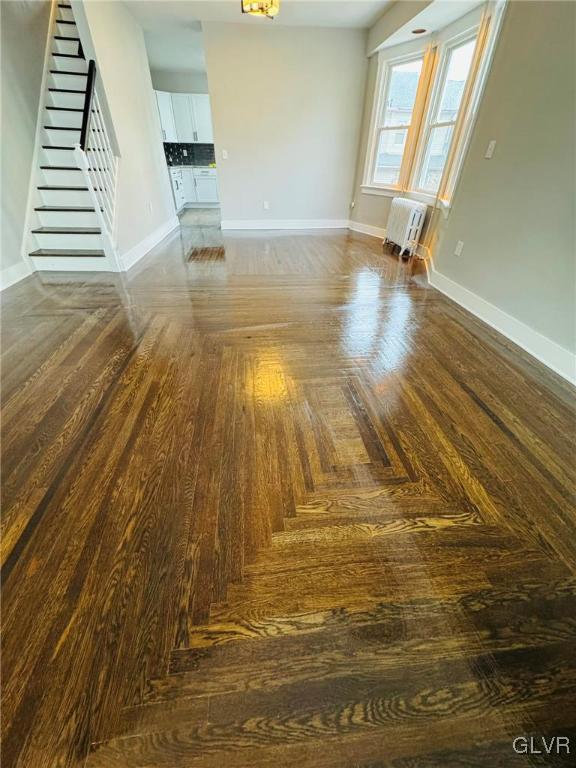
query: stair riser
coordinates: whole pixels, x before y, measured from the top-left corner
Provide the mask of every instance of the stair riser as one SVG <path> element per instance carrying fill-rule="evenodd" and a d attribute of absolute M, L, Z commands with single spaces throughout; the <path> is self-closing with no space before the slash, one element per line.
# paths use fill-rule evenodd
<path fill-rule="evenodd" d="M 91 199 L 87 191 L 60 190 L 39 190 L 41 205 L 58 206 L 91 207 L 92 203 Z"/>
<path fill-rule="evenodd" d="M 72 131 L 60 131 L 57 129 L 44 129 L 42 140 L 42 144 L 48 145 L 72 147 L 80 142 L 80 129 Z"/>
<path fill-rule="evenodd" d="M 49 91 L 47 105 L 63 108 L 82 109 L 84 108 L 85 93 L 72 93 L 50 92 Z"/>
<path fill-rule="evenodd" d="M 85 180 L 83 174 L 79 171 L 49 170 L 42 170 L 41 172 L 42 184 L 60 186 L 81 186 L 85 185 Z"/>
<path fill-rule="evenodd" d="M 95 213 L 73 212 L 55 212 L 51 211 L 45 212 L 39 212 L 35 212 L 38 221 L 41 226 L 56 227 L 64 227 L 68 226 L 79 227 L 98 227 L 99 223 Z"/>
<path fill-rule="evenodd" d="M 64 58 L 56 56 L 51 56 L 51 64 L 50 68 L 54 70 L 74 72 L 77 73 L 87 73 L 87 64 L 86 60 L 79 58 Z"/>
<path fill-rule="evenodd" d="M 107 258 L 81 257 L 58 257 L 32 257 L 31 260 L 36 270 L 41 271 L 64 271 L 68 272 L 73 271 L 113 271 L 112 266 Z"/>
<path fill-rule="evenodd" d="M 53 39 L 52 44 L 52 50 L 59 53 L 72 54 L 76 55 L 79 54 L 80 50 L 78 41 L 73 41 Z M 65 31 L 63 36 L 72 37 L 73 35 L 71 32 Z"/>
<path fill-rule="evenodd" d="M 60 36 L 79 37 L 79 36 L 76 24 L 72 24 L 60 23 L 56 20 L 56 34 Z M 73 19 L 68 19 L 71 21 Z"/>
<path fill-rule="evenodd" d="M 62 8 L 57 8 L 57 14 L 56 12 L 57 19 L 62 19 L 68 21 L 74 21 L 74 18 L 73 14 L 72 9 Z"/>
<path fill-rule="evenodd" d="M 86 90 L 87 78 L 79 74 L 77 75 L 67 75 L 50 73 L 49 85 L 53 87 L 77 90 Z M 64 67 L 59 67 L 60 70 L 65 69 Z M 56 69 L 56 67 L 51 67 L 51 69 Z"/>
<path fill-rule="evenodd" d="M 101 235 L 75 234 L 33 233 L 36 243 L 35 248 L 58 249 L 62 249 L 66 250 L 73 249 L 84 249 L 93 250 L 102 248 L 102 240 Z"/>
<path fill-rule="evenodd" d="M 73 150 L 58 150 L 42 149 L 41 156 L 41 164 L 44 165 L 72 166 L 76 166 Z"/>
<path fill-rule="evenodd" d="M 82 123 L 82 113 L 69 111 L 62 112 L 51 110 L 45 110 L 45 125 L 65 127 L 76 127 L 80 130 Z"/>

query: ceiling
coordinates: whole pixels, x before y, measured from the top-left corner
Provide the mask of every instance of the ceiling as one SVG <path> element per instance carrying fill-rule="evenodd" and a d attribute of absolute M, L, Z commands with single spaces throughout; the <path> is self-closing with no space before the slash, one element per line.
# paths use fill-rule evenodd
<path fill-rule="evenodd" d="M 273 21 L 251 17 L 240 12 L 240 0 L 125 0 L 125 4 L 144 30 L 147 51 L 151 70 L 187 71 L 204 72 L 206 68 L 202 38 L 201 23 L 210 21 L 270 26 L 297 26 L 355 28 L 369 28 L 391 4 L 393 0 L 281 0 L 280 14 Z"/>
<path fill-rule="evenodd" d="M 415 36 L 412 31 L 415 27 L 426 29 L 428 34 L 433 33 L 452 23 L 478 6 L 484 0 L 435 0 L 419 13 L 410 19 L 407 23 L 386 39 L 382 47 L 390 47 L 414 40 Z"/>
<path fill-rule="evenodd" d="M 127 6 L 145 30 L 155 30 L 159 27 L 179 27 L 198 21 L 228 22 L 250 24 L 268 24 L 276 26 L 304 26 L 358 28 L 369 28 L 392 3 L 392 0 L 281 0 L 280 14 L 273 21 L 251 17 L 241 13 L 240 0 L 124 0 Z"/>

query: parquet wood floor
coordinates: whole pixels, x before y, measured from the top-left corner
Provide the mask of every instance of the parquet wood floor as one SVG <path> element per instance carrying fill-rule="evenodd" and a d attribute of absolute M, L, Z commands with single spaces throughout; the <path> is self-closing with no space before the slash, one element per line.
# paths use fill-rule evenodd
<path fill-rule="evenodd" d="M 294 766 L 301 768 L 509 768 L 534 765 L 574 766 L 576 747 L 576 549 L 574 501 L 574 391 L 535 361 L 427 285 L 421 274 L 383 252 L 378 240 L 346 232 L 230 233 L 184 227 L 127 274 L 36 274 L 3 294 L 2 399 L 3 767 L 8 768 L 228 768 Z M 571 735 L 573 755 L 519 755 L 511 747 L 515 736 Z"/>

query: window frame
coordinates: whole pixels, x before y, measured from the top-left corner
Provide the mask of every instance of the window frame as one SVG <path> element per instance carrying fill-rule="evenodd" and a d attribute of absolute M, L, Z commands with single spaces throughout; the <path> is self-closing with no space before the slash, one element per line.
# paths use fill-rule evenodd
<path fill-rule="evenodd" d="M 439 197 L 444 200 L 442 193 L 445 175 L 450 172 L 450 166 L 458 138 L 458 130 L 467 111 L 466 106 L 471 87 L 473 87 L 474 74 L 479 52 L 478 47 L 478 36 L 480 24 L 479 21 L 472 26 L 437 43 L 436 48 L 437 62 L 420 133 L 418 137 L 418 143 L 408 183 L 408 190 L 410 194 L 424 202 L 433 202 Z M 434 117 L 438 111 L 444 85 L 446 80 L 451 54 L 454 50 L 475 39 L 475 46 L 469 71 L 466 79 L 462 96 L 455 119 L 451 121 L 434 121 Z M 432 191 L 418 186 L 427 148 L 428 140 L 433 129 L 448 126 L 453 126 L 447 157 L 437 191 Z"/>
<path fill-rule="evenodd" d="M 375 94 L 370 125 L 369 142 L 364 171 L 362 189 L 373 194 L 396 194 L 405 190 L 411 171 L 412 161 L 416 147 L 417 134 L 423 115 L 422 90 L 426 67 L 427 46 L 420 45 L 411 47 L 398 55 L 387 56 L 385 51 L 378 53 L 378 69 L 375 86 Z M 384 108 L 389 90 L 393 68 L 397 66 L 419 60 L 423 60 L 410 122 L 406 125 L 384 125 Z M 382 131 L 401 131 L 407 131 L 397 184 L 380 183 L 375 181 L 376 161 Z"/>
<path fill-rule="evenodd" d="M 421 201 L 431 206 L 440 206 L 447 217 L 455 194 L 492 63 L 508 0 L 488 0 L 438 32 L 424 38 L 381 50 L 378 54 L 378 66 L 362 181 L 360 188 L 362 194 L 392 196 L 400 195 Z M 372 181 L 380 132 L 377 123 L 387 91 L 383 91 L 383 79 L 386 75 L 386 68 L 396 63 L 420 57 L 424 58 L 410 129 L 412 135 L 407 138 L 403 162 L 408 171 L 396 186 L 378 184 Z M 447 51 L 476 36 L 476 45 L 454 128 L 438 192 L 434 193 L 415 189 L 415 181 L 419 178 L 423 156 L 427 123 L 434 107 L 433 102 L 439 98 L 442 66 L 447 66 Z M 417 107 L 420 111 L 417 121 L 415 117 Z"/>

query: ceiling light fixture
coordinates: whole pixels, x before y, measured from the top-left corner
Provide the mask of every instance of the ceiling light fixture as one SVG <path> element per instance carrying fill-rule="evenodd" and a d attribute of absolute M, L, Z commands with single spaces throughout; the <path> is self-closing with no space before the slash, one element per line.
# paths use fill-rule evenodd
<path fill-rule="evenodd" d="M 424 28 L 417 28 L 413 30 L 412 29 L 412 33 L 418 35 L 426 33 L 428 31 Z"/>
<path fill-rule="evenodd" d="M 256 16 L 266 17 L 272 19 L 279 13 L 280 0 L 241 0 L 242 13 L 250 14 Z"/>

